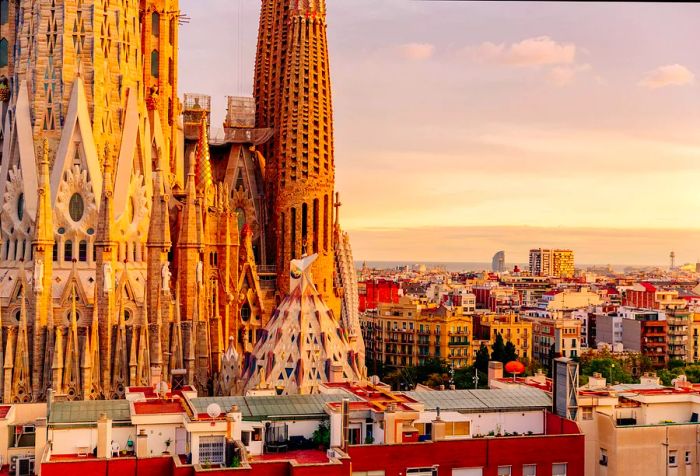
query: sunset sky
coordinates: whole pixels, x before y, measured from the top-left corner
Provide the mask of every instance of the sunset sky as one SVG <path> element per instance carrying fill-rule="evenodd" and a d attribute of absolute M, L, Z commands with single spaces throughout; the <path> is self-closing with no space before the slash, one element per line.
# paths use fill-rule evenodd
<path fill-rule="evenodd" d="M 672 248 L 681 262 L 696 261 L 700 252 L 700 4 L 430 2 L 403 0 L 327 0 L 331 63 L 334 91 L 337 190 L 342 193 L 341 223 L 352 236 L 355 259 L 425 261 L 488 261 L 498 249 L 506 249 L 507 262 L 523 262 L 530 247 L 553 246 L 574 248 L 578 263 L 665 264 Z M 180 91 L 211 94 L 216 104 L 213 124 L 222 123 L 226 95 L 251 95 L 258 19 L 259 0 L 181 0 L 181 9 L 193 19 L 181 29 Z"/>

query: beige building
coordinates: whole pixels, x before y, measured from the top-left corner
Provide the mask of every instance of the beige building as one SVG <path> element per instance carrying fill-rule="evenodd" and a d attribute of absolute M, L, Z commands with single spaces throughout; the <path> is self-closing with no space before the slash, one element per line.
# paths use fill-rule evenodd
<path fill-rule="evenodd" d="M 578 423 L 586 438 L 586 476 L 699 475 L 698 446 L 700 395 L 693 387 L 681 380 L 674 388 L 664 388 L 658 385 L 658 378 L 643 376 L 641 384 L 606 387 L 606 380 L 599 375 L 579 390 L 579 404 Z"/>

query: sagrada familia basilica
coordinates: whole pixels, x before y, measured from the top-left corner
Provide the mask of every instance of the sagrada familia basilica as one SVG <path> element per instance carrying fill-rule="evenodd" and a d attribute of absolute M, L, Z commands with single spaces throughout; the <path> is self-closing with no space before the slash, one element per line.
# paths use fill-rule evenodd
<path fill-rule="evenodd" d="M 211 97 L 189 93 L 178 99 L 178 48 L 181 14 L 177 0 L 0 0 L 0 317 L 0 396 L 4 402 L 43 401 L 51 394 L 64 399 L 122 399 L 126 387 L 184 383 L 195 387 L 201 395 L 234 395 L 257 389 L 274 389 L 276 393 L 313 393 L 320 382 L 335 378 L 364 379 L 364 350 L 357 312 L 357 286 L 350 244 L 339 224 L 339 202 L 334 186 L 333 127 L 325 0 L 262 0 L 253 98 L 229 97 L 223 133 L 210 128 Z"/>

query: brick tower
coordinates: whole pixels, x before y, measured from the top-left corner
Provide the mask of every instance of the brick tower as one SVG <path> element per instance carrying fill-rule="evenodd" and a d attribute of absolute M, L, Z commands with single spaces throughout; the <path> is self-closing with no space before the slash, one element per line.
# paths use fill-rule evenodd
<path fill-rule="evenodd" d="M 333 118 L 332 113 L 330 73 L 328 56 L 325 0 L 263 0 L 262 5 L 256 67 L 255 92 L 258 108 L 258 127 L 274 127 L 274 137 L 265 150 L 268 161 L 266 180 L 268 184 L 269 236 L 275 236 L 270 255 L 276 257 L 279 292 L 284 297 L 289 291 L 289 262 L 306 254 L 319 254 L 312 267 L 312 275 L 322 297 L 338 319 L 340 314 L 339 290 L 334 280 L 335 248 L 333 228 L 334 198 Z"/>

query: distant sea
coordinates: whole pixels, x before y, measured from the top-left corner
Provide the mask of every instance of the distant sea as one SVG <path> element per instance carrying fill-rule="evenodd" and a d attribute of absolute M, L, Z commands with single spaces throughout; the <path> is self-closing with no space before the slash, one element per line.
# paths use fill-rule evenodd
<path fill-rule="evenodd" d="M 378 269 L 391 269 L 408 266 L 411 268 L 418 265 L 425 265 L 427 269 L 442 268 L 449 272 L 478 271 L 491 270 L 492 262 L 432 262 L 428 261 L 422 262 L 418 261 L 414 262 L 404 261 L 366 261 L 367 267 Z M 623 265 L 602 265 L 576 264 L 576 267 L 584 269 L 594 267 L 603 267 L 611 266 L 614 271 L 622 272 L 627 268 L 643 269 L 648 267 L 643 266 Z M 506 270 L 512 270 L 516 265 L 523 269 L 527 269 L 528 263 L 506 263 Z M 356 268 L 361 268 L 364 261 L 355 261 Z"/>

